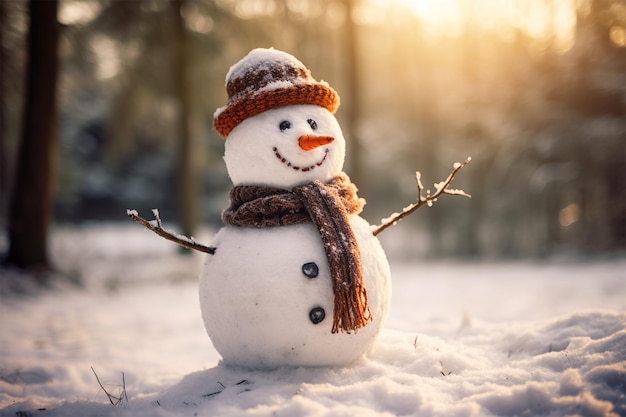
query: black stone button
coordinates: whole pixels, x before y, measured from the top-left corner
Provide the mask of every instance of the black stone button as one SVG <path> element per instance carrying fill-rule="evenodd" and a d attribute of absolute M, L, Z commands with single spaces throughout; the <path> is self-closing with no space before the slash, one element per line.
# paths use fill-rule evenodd
<path fill-rule="evenodd" d="M 311 309 L 309 313 L 309 317 L 312 323 L 314 324 L 318 324 L 322 322 L 325 318 L 325 310 L 321 307 L 318 306 Z"/>
<path fill-rule="evenodd" d="M 306 277 L 310 278 L 314 278 L 318 276 L 319 274 L 319 268 L 314 262 L 310 262 L 302 265 L 302 272 Z"/>

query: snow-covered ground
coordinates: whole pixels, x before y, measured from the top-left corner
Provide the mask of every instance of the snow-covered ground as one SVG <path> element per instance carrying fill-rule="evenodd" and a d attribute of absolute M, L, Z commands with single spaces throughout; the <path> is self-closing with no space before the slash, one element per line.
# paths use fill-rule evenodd
<path fill-rule="evenodd" d="M 383 332 L 371 354 L 348 367 L 257 371 L 222 366 L 207 336 L 200 317 L 196 286 L 202 255 L 181 256 L 174 245 L 133 225 L 55 231 L 53 242 L 54 258 L 62 271 L 82 279 L 83 287 L 60 283 L 46 291 L 23 287 L 21 295 L 15 295 L 15 274 L 3 269 L 0 284 L 0 416 L 420 416 L 626 416 L 626 260 L 484 263 L 392 261 L 393 289 L 392 307 Z M 94 370 L 107 392 L 123 400 L 115 408 L 97 382 Z M 207 235 L 197 239 L 208 243 Z"/>

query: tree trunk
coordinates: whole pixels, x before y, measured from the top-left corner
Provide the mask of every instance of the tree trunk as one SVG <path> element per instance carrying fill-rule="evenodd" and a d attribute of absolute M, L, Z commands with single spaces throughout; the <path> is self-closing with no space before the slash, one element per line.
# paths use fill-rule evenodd
<path fill-rule="evenodd" d="M 416 84 L 419 94 L 410 94 L 410 101 L 406 108 L 412 109 L 409 115 L 415 121 L 416 129 L 421 130 L 421 135 L 416 141 L 415 145 L 406 152 L 411 152 L 411 158 L 416 164 L 416 169 L 424 175 L 423 180 L 429 181 L 438 176 L 438 144 L 441 140 L 441 132 L 439 116 L 439 89 L 438 84 L 436 56 L 426 41 L 424 32 L 419 23 L 415 23 L 413 34 L 415 49 L 410 52 L 421 57 L 416 60 L 412 72 L 417 80 Z M 426 210 L 423 214 L 426 220 L 429 240 L 429 256 L 444 256 L 446 248 L 443 247 L 442 234 L 445 225 L 442 210 Z"/>
<path fill-rule="evenodd" d="M 28 62 L 26 82 L 26 98 L 22 120 L 21 141 L 18 153 L 17 170 L 10 209 L 9 228 L 10 245 L 6 262 L 23 268 L 46 268 L 50 266 L 48 255 L 47 236 L 48 228 L 52 218 L 57 152 L 57 127 L 56 90 L 59 61 L 57 49 L 60 29 L 57 20 L 58 0 L 31 0 L 29 4 L 30 20 L 28 39 Z"/>
<path fill-rule="evenodd" d="M 6 6 L 4 1 L 0 1 L 0 29 L 0 57 L 0 89 L 0 196 L 6 196 L 9 189 L 9 184 L 8 180 L 9 176 L 7 152 L 8 147 L 6 138 L 7 136 L 6 123 L 7 103 L 8 99 L 5 95 L 5 85 L 8 81 L 8 77 L 5 76 L 4 66 L 8 59 L 8 48 L 3 47 L 5 44 L 4 38 L 5 26 L 7 19 L 7 15 Z M 5 197 L 0 202 L 0 224 L 4 220 L 7 212 L 8 206 Z"/>
<path fill-rule="evenodd" d="M 357 26 L 352 16 L 354 5 L 354 0 L 345 0 L 347 19 L 345 27 L 345 52 L 347 59 L 345 64 L 347 79 L 347 84 L 345 106 L 345 118 L 346 122 L 345 127 L 348 150 L 347 155 L 349 163 L 349 174 L 353 182 L 358 185 L 362 193 L 366 194 L 367 185 L 364 177 L 363 168 L 363 154 L 360 141 L 358 137 L 358 120 L 361 114 L 360 79 L 360 65 L 358 56 L 359 50 L 357 35 Z"/>
<path fill-rule="evenodd" d="M 178 100 L 179 119 L 178 134 L 177 187 L 177 197 L 179 221 L 184 236 L 193 236 L 197 221 L 197 211 L 198 181 L 195 166 L 194 134 L 195 128 L 193 113 L 192 92 L 192 86 L 189 61 L 190 49 L 188 35 L 182 12 L 186 0 L 171 0 L 170 4 L 173 21 L 173 63 L 174 93 Z"/>

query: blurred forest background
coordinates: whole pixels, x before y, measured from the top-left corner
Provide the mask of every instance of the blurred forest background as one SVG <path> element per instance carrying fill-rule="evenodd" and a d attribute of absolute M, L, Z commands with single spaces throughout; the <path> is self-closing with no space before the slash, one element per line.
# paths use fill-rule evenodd
<path fill-rule="evenodd" d="M 1 0 L 1 61 L 0 225 L 5 232 L 2 248 L 16 264 L 46 264 L 46 232 L 54 224 L 80 225 L 96 221 L 125 221 L 128 207 L 150 218 L 150 208 L 159 208 L 162 219 L 189 236 L 205 225 L 220 227 L 220 211 L 227 206 L 230 183 L 222 160 L 223 142 L 212 129 L 212 112 L 227 101 L 223 80 L 229 68 L 254 47 L 274 47 L 294 54 L 311 70 L 315 79 L 328 81 L 343 99 L 337 115 L 349 144 L 346 170 L 369 203 L 363 214 L 372 224 L 416 199 L 415 170 L 420 170 L 426 188 L 446 177 L 454 163 L 471 155 L 473 162 L 460 172 L 452 185 L 473 195 L 471 200 L 446 197 L 385 232 L 396 255 L 495 258 L 540 257 L 566 253 L 581 256 L 625 254 L 626 242 L 626 4 L 621 0 L 50 0 Z M 23 252 L 43 255 L 25 258 Z"/>

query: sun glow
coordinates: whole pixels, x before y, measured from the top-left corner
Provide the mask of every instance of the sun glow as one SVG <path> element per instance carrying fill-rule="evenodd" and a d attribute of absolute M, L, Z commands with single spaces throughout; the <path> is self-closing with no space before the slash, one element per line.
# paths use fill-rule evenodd
<path fill-rule="evenodd" d="M 368 0 L 363 6 L 364 10 L 357 11 L 357 17 L 361 23 L 378 24 L 388 24 L 401 17 L 405 19 L 413 18 L 419 26 L 422 32 L 431 37 L 452 36 L 461 36 L 470 30 L 483 32 L 506 38 L 512 38 L 519 33 L 540 44 L 549 45 L 557 51 L 562 53 L 570 49 L 573 43 L 576 20 L 576 0 L 563 0 L 556 2 L 547 2 L 543 0 Z"/>
<path fill-rule="evenodd" d="M 442 32 L 451 26 L 457 26 L 463 20 L 462 11 L 457 1 L 453 0 L 439 0 L 441 1 L 425 0 L 418 1 L 412 0 L 394 0 L 388 3 L 395 4 L 399 7 L 411 13 L 421 21 L 425 25 L 439 28 Z"/>

